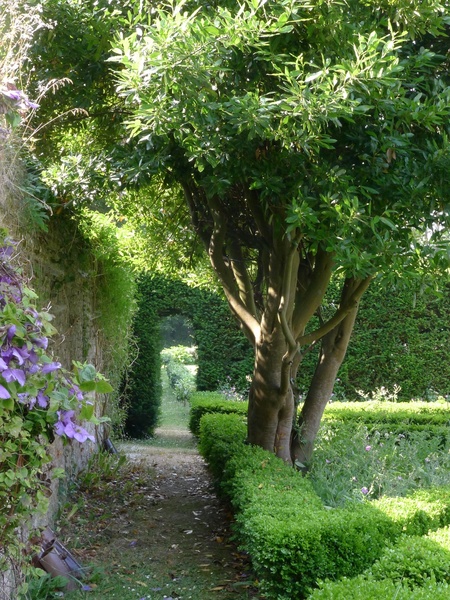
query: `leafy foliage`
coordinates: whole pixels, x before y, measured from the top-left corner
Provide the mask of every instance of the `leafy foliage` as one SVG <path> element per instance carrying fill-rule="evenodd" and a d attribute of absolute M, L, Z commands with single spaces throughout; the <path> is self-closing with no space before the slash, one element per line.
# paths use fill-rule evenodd
<path fill-rule="evenodd" d="M 57 469 L 52 471 L 46 467 L 50 460 L 48 446 L 55 436 L 60 436 L 65 440 L 72 439 L 82 443 L 95 438 L 79 423 L 86 420 L 97 425 L 105 420 L 95 415 L 92 393 L 108 393 L 113 389 L 91 364 L 74 363 L 72 372 L 66 371 L 47 351 L 49 338 L 57 332 L 51 323 L 52 317 L 46 310 L 38 311 L 36 307 L 37 296 L 28 286 L 18 267 L 14 244 L 4 240 L 0 253 L 0 390 L 0 504 L 2 508 L 0 519 L 2 561 L 12 557 L 18 561 L 20 554 L 16 528 L 30 513 L 46 511 L 50 477 L 62 476 L 63 472 Z"/>
<path fill-rule="evenodd" d="M 188 363 L 192 368 L 192 356 L 187 352 L 181 353 L 179 347 L 175 347 L 171 353 L 171 348 L 165 348 L 161 354 L 162 362 L 166 369 L 169 383 L 173 390 L 178 401 L 187 402 L 195 390 L 195 369 L 189 368 Z"/>
<path fill-rule="evenodd" d="M 236 532 L 241 545 L 250 555 L 255 569 L 262 583 L 262 590 L 267 596 L 278 600 L 305 596 L 321 580 L 354 576 L 368 569 L 383 554 L 384 550 L 404 533 L 421 536 L 431 530 L 437 530 L 450 522 L 448 487 L 421 490 L 406 498 L 387 498 L 372 502 L 362 501 L 349 501 L 344 508 L 334 509 L 324 506 L 314 491 L 310 480 L 303 477 L 266 451 L 259 448 L 244 445 L 245 425 L 240 415 L 207 414 L 201 419 L 200 447 L 224 493 L 231 501 L 236 512 Z M 375 589 L 396 590 L 396 585 L 390 583 Z M 330 589 L 345 590 L 345 585 L 329 584 Z M 340 595 L 336 590 L 336 596 L 323 596 L 338 599 L 354 596 Z M 359 593 L 366 588 L 359 578 Z M 314 598 L 322 596 L 316 591 Z"/>
<path fill-rule="evenodd" d="M 161 318 L 169 314 L 180 313 L 189 318 L 192 323 L 194 339 L 197 349 L 198 370 L 196 376 L 196 385 L 199 390 L 215 389 L 229 377 L 242 389 L 246 389 L 248 385 L 246 377 L 251 373 L 252 367 L 251 349 L 232 318 L 223 300 L 216 294 L 204 289 L 190 287 L 181 281 L 155 274 L 142 276 L 139 282 L 139 290 L 140 296 L 134 328 L 139 354 L 133 365 L 126 393 L 129 406 L 129 422 L 135 422 L 148 433 L 156 425 L 160 394 L 160 357 L 161 345 L 159 327 Z M 141 405 L 155 404 L 151 421 L 149 415 L 139 417 Z M 136 429 L 126 426 L 130 435 L 136 435 Z"/>

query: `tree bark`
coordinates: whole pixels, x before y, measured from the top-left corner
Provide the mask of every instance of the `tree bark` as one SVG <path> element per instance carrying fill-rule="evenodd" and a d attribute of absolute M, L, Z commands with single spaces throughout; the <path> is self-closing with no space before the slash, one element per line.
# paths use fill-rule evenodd
<path fill-rule="evenodd" d="M 259 446 L 275 454 L 283 460 L 291 463 L 290 443 L 292 427 L 295 416 L 294 396 L 291 387 L 285 390 L 281 384 L 282 379 L 283 357 L 286 352 L 286 342 L 280 328 L 276 329 L 268 339 L 262 338 L 258 344 L 256 350 L 254 374 L 249 394 L 248 427 L 247 443 Z"/>
<path fill-rule="evenodd" d="M 370 277 L 362 281 L 351 278 L 346 280 L 341 297 L 341 307 L 345 306 L 351 299 L 355 304 L 342 321 L 322 338 L 321 349 L 317 365 L 305 401 L 298 419 L 298 427 L 293 431 L 291 449 L 293 463 L 302 471 L 307 470 L 311 460 L 315 441 L 320 425 L 324 410 L 331 396 L 338 371 L 344 359 L 358 310 L 359 300 L 370 283 Z"/>

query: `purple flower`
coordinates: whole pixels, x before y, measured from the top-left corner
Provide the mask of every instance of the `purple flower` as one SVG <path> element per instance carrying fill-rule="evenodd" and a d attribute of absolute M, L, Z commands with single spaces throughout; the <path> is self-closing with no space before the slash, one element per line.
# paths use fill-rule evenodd
<path fill-rule="evenodd" d="M 60 420 L 55 424 L 55 430 L 57 434 L 61 436 L 64 435 L 70 439 L 74 439 L 81 443 L 85 442 L 88 439 L 95 442 L 95 438 L 86 430 L 82 427 L 74 423 L 71 419 L 74 414 L 74 411 L 68 411 L 66 412 L 58 411 L 58 415 L 60 416 Z"/>
<path fill-rule="evenodd" d="M 8 366 L 4 360 L 0 356 L 0 370 L 2 370 L 2 371 L 8 368 Z"/>
<path fill-rule="evenodd" d="M 16 101 L 20 101 L 23 96 L 23 94 L 20 90 L 14 89 L 10 90 L 2 90 L 1 94 L 11 99 Z"/>
<path fill-rule="evenodd" d="M 38 406 L 41 408 L 46 408 L 48 404 L 49 399 L 48 397 L 44 395 L 43 390 L 39 391 L 36 398 L 37 400 Z"/>
<path fill-rule="evenodd" d="M 9 399 L 10 397 L 10 395 L 8 391 L 5 387 L 0 384 L 0 399 Z"/>
<path fill-rule="evenodd" d="M 46 363 L 42 368 L 41 373 L 43 374 L 47 374 L 52 372 L 61 368 L 61 363 L 57 362 Z"/>
<path fill-rule="evenodd" d="M 25 372 L 21 369 L 10 369 L 8 368 L 2 372 L 2 376 L 7 383 L 11 383 L 13 381 L 17 381 L 20 386 L 24 386 L 26 381 Z"/>
<path fill-rule="evenodd" d="M 363 487 L 361 488 L 361 492 L 363 495 L 367 495 L 369 492 L 368 488 L 367 487 Z"/>
<path fill-rule="evenodd" d="M 369 445 L 368 444 L 365 448 L 365 449 L 368 453 L 370 451 L 372 447 Z"/>
<path fill-rule="evenodd" d="M 48 346 L 48 338 L 44 336 L 36 338 L 35 337 L 32 341 L 36 346 L 45 350 Z"/>
<path fill-rule="evenodd" d="M 10 342 L 14 336 L 16 332 L 17 328 L 16 325 L 11 325 L 8 329 L 7 334 L 7 338 L 8 342 Z"/>
<path fill-rule="evenodd" d="M 80 426 L 76 425 L 74 426 L 75 432 L 74 437 L 78 442 L 83 443 L 88 439 L 92 441 L 96 441 L 93 435 L 89 434 L 89 432 Z"/>

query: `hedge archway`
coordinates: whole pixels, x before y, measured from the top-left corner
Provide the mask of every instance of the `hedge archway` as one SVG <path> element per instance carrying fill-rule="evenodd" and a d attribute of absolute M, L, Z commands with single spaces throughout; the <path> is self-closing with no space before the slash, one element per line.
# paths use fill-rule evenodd
<path fill-rule="evenodd" d="M 138 283 L 138 307 L 134 321 L 134 335 L 138 349 L 138 355 L 131 368 L 126 388 L 126 399 L 128 406 L 128 413 L 125 426 L 126 433 L 133 437 L 143 437 L 152 433 L 157 423 L 161 399 L 160 362 L 161 341 L 160 336 L 160 326 L 162 318 L 175 314 L 180 314 L 188 318 L 192 324 L 198 357 L 197 390 L 215 390 L 219 386 L 229 381 L 241 391 L 248 387 L 246 376 L 251 374 L 253 367 L 253 354 L 250 346 L 232 316 L 226 303 L 218 294 L 199 288 L 192 288 L 182 281 L 157 274 L 142 275 Z"/>

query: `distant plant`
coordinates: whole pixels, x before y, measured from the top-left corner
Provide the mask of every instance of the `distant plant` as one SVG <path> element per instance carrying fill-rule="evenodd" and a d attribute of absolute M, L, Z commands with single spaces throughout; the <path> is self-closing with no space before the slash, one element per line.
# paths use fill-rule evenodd
<path fill-rule="evenodd" d="M 402 388 L 396 384 L 394 384 L 392 391 L 387 388 L 383 386 L 377 388 L 370 393 L 366 393 L 361 390 L 357 390 L 357 392 L 360 396 L 366 400 L 380 401 L 389 402 L 398 402 L 398 395 Z"/>
<path fill-rule="evenodd" d="M 173 346 L 168 348 L 164 348 L 161 352 L 161 359 L 163 364 L 166 365 L 172 360 L 180 363 L 186 365 L 192 365 L 196 364 L 197 360 L 196 348 L 192 346 Z"/>
<path fill-rule="evenodd" d="M 186 348 L 179 346 L 163 350 L 161 354 L 162 358 L 162 362 L 166 369 L 170 386 L 174 391 L 177 400 L 183 402 L 187 402 L 196 388 L 196 380 L 195 373 L 196 369 L 193 366 L 193 359 L 195 355 L 195 349 Z"/>

